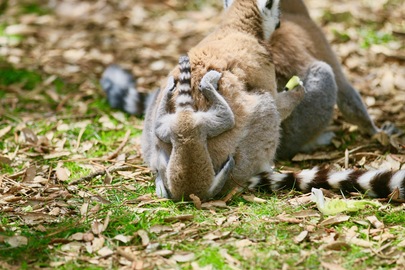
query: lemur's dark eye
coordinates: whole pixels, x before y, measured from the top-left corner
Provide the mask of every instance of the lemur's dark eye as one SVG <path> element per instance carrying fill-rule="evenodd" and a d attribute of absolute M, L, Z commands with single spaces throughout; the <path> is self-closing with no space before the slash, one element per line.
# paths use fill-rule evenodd
<path fill-rule="evenodd" d="M 271 9 L 273 5 L 273 0 L 269 0 L 268 2 L 267 0 L 266 7 L 266 8 Z"/>

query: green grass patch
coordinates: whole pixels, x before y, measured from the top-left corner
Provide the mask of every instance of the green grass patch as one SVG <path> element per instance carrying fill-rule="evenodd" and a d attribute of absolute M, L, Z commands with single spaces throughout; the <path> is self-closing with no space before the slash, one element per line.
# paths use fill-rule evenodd
<path fill-rule="evenodd" d="M 14 84 L 22 84 L 24 89 L 31 90 L 35 88 L 42 80 L 42 76 L 38 72 L 22 69 L 17 69 L 7 64 L 0 63 L 0 72 L 3 76 L 0 76 L 0 85 L 8 86 Z M 0 35 L 1 37 L 1 30 Z"/>
<path fill-rule="evenodd" d="M 372 29 L 362 29 L 358 31 L 361 38 L 361 47 L 364 48 L 368 48 L 372 45 L 377 45 L 386 44 L 394 40 L 396 38 L 391 34 L 385 33 L 381 31 L 379 31 Z"/>
<path fill-rule="evenodd" d="M 14 46 L 18 44 L 22 41 L 24 37 L 20 35 L 12 34 L 7 34 L 5 31 L 7 25 L 3 23 L 4 24 L 0 24 L 0 37 L 6 38 L 8 44 Z"/>
<path fill-rule="evenodd" d="M 43 5 L 41 5 L 35 2 L 35 1 L 31 1 L 33 2 L 23 3 L 20 7 L 22 15 L 23 14 L 30 14 L 45 15 L 50 13 L 51 11 L 51 10 Z"/>

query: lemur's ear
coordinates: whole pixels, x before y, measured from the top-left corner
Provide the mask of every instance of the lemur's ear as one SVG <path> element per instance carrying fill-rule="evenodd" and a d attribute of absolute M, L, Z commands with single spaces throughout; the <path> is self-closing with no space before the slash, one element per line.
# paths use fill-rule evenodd
<path fill-rule="evenodd" d="M 233 2 L 233 0 L 225 0 L 223 1 L 224 5 L 224 9 L 227 9 Z"/>

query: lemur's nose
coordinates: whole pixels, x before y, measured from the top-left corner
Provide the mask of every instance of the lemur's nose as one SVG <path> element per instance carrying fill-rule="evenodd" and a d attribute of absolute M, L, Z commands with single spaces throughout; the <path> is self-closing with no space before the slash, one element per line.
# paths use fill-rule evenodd
<path fill-rule="evenodd" d="M 281 21 L 279 21 L 276 26 L 276 29 L 280 28 L 281 25 Z"/>

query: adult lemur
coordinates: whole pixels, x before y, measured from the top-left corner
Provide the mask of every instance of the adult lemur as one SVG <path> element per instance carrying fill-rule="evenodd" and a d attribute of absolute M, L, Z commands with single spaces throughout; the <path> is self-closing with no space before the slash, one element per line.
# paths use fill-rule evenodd
<path fill-rule="evenodd" d="M 281 143 L 276 156 L 283 159 L 290 158 L 300 151 L 315 146 L 317 140 L 329 124 L 333 113 L 333 106 L 337 102 L 339 108 L 346 120 L 358 126 L 360 130 L 370 135 L 375 135 L 379 130 L 370 118 L 364 105 L 358 93 L 347 80 L 336 57 L 321 30 L 311 19 L 307 9 L 302 0 L 283 0 L 280 4 L 282 13 L 280 26 L 266 43 L 271 55 L 272 61 L 275 65 L 276 70 L 278 87 L 282 87 L 289 78 L 293 75 L 305 76 L 309 67 L 317 60 L 325 61 L 332 67 L 338 88 L 337 97 L 335 92 L 327 89 L 323 92 L 307 93 L 305 99 L 296 109 L 289 118 L 283 121 Z M 126 73 L 115 66 L 110 66 L 103 75 L 102 84 L 107 93 L 109 102 L 112 107 L 122 109 L 130 114 L 142 115 L 149 100 L 145 98 L 144 94 L 137 92 L 134 87 L 132 75 Z M 233 1 L 229 0 L 224 0 L 224 8 L 227 9 Z M 271 80 L 270 75 L 264 77 Z M 261 71 L 256 73 L 262 75 Z"/>
<path fill-rule="evenodd" d="M 158 174 L 156 181 L 158 195 L 178 200 L 193 193 L 205 200 L 228 190 L 235 185 L 247 186 L 256 184 L 261 180 L 268 180 L 272 189 L 294 186 L 305 191 L 312 186 L 336 188 L 350 190 L 347 186 L 360 190 L 370 190 L 379 196 L 385 196 L 395 188 L 399 188 L 400 196 L 404 197 L 404 171 L 395 174 L 376 172 L 365 173 L 355 172 L 332 174 L 323 170 L 313 169 L 297 175 L 277 175 L 271 172 L 271 165 L 279 141 L 280 121 L 292 113 L 283 123 L 284 140 L 278 151 L 279 156 L 290 156 L 309 143 L 326 127 L 332 115 L 333 107 L 336 102 L 336 85 L 333 73 L 327 64 L 317 61 L 311 50 L 304 50 L 309 34 L 303 35 L 303 39 L 284 40 L 284 47 L 302 51 L 305 56 L 294 65 L 295 59 L 290 55 L 276 52 L 277 44 L 272 36 L 269 42 L 265 42 L 278 24 L 278 1 L 252 0 L 225 1 L 225 7 L 230 6 L 220 27 L 189 52 L 190 62 L 182 61 L 171 73 L 168 81 L 154 97 L 146 115 L 142 144 L 145 160 Z M 280 80 L 291 73 L 298 73 L 303 77 L 306 94 L 301 104 L 296 107 L 303 97 L 300 86 L 295 91 L 276 94 L 274 67 L 272 61 L 274 61 Z M 102 84 L 109 82 L 111 87 L 106 89 L 110 98 L 117 84 L 112 73 L 117 72 L 117 68 L 109 68 L 104 74 Z M 366 130 L 367 122 L 376 131 L 363 106 L 360 99 L 354 99 L 354 106 L 364 112 L 362 126 Z M 353 98 L 358 98 L 357 93 L 351 88 Z M 283 147 L 287 142 L 293 148 Z M 283 26 L 273 34 L 283 30 Z M 290 38 L 287 32 L 284 38 Z"/>

